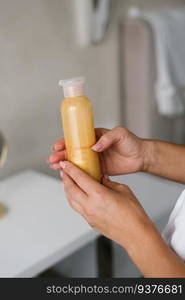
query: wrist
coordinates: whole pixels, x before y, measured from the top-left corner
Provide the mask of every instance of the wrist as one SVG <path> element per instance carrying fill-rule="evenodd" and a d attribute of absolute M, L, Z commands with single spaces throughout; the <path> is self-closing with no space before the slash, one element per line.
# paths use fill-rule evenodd
<path fill-rule="evenodd" d="M 145 139 L 143 139 L 143 166 L 142 171 L 150 173 L 151 168 L 152 170 L 152 165 L 156 164 L 155 163 L 155 140 Z"/>
<path fill-rule="evenodd" d="M 146 275 L 146 271 L 149 267 L 150 263 L 150 261 L 156 254 L 155 252 L 157 251 L 156 246 L 157 244 L 157 248 L 161 248 L 161 243 L 164 247 L 164 242 L 161 237 L 154 224 L 149 220 L 145 225 L 143 225 L 139 232 L 137 230 L 137 233 L 133 239 L 124 247 L 128 254 L 131 259 L 134 263 L 140 270 L 143 275 Z"/>
<path fill-rule="evenodd" d="M 142 252 L 142 248 L 144 244 L 147 245 L 149 241 L 149 239 L 152 239 L 156 234 L 159 235 L 159 234 L 155 226 L 149 218 L 147 215 L 146 218 L 142 218 L 134 227 L 137 228 L 132 232 L 130 232 L 128 237 L 125 241 L 125 238 L 124 241 L 121 245 L 128 253 L 131 257 L 133 256 L 135 251 L 141 250 Z"/>
<path fill-rule="evenodd" d="M 144 277 L 150 277 L 154 278 L 165 277 L 185 277 L 185 267 L 184 263 L 180 258 L 164 241 L 152 222 L 142 233 L 141 233 L 139 237 L 132 241 L 127 249 L 128 254 L 132 260 L 141 272 Z"/>

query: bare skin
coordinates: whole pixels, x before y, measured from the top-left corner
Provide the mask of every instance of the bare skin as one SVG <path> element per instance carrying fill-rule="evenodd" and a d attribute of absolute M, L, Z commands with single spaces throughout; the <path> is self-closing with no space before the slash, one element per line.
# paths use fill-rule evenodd
<path fill-rule="evenodd" d="M 103 184 L 98 183 L 81 170 L 66 160 L 65 141 L 60 139 L 53 147 L 54 153 L 47 159 L 53 169 L 62 169 L 63 178 L 65 191 L 70 205 L 83 216 L 94 229 L 123 246 L 145 277 L 185 277 L 185 264 L 165 243 L 133 193 L 127 186 L 103 178 Z M 185 147 L 173 144 L 152 140 L 140 139 L 123 127 L 118 127 L 112 130 L 102 129 L 96 129 L 98 142 L 93 146 L 93 150 L 100 153 L 101 161 L 101 165 L 104 175 L 114 175 L 131 173 L 141 171 L 148 172 L 160 176 L 185 183 L 185 177 L 184 173 L 185 165 Z"/>
<path fill-rule="evenodd" d="M 97 144 L 99 147 L 96 151 L 100 153 L 101 167 L 104 174 L 111 175 L 117 175 L 136 172 L 144 168 L 144 160 L 143 160 L 145 148 L 142 140 L 127 130 L 121 127 L 117 127 L 112 130 L 101 128 L 96 128 L 96 135 L 98 140 L 99 138 L 99 143 Z M 49 162 L 51 163 L 51 167 L 55 169 L 60 169 L 59 161 L 67 158 L 66 156 L 65 145 L 64 140 L 60 140 L 53 146 L 54 154 L 49 156 Z"/>

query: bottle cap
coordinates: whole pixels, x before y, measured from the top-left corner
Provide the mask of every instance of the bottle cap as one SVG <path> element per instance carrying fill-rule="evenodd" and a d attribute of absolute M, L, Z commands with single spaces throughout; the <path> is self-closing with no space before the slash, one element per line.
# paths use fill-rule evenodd
<path fill-rule="evenodd" d="M 85 77 L 78 77 L 74 78 L 65 80 L 61 80 L 59 81 L 59 85 L 63 87 L 63 91 L 65 99 L 66 98 L 75 97 L 84 95 L 84 87 Z"/>

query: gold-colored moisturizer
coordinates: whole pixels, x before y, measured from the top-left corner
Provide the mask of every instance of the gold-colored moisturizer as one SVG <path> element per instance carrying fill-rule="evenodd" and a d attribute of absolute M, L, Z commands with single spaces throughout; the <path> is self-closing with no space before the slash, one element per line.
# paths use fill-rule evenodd
<path fill-rule="evenodd" d="M 101 173 L 99 160 L 98 153 L 94 152 L 91 148 L 96 142 L 94 127 L 92 106 L 89 99 L 84 95 L 84 88 L 83 88 L 85 79 L 82 77 L 72 79 L 68 80 L 62 80 L 58 83 L 63 87 L 65 98 L 61 105 L 61 114 L 64 133 L 65 144 L 67 152 L 67 159 L 79 167 L 93 177 L 95 180 L 100 181 L 101 179 Z"/>

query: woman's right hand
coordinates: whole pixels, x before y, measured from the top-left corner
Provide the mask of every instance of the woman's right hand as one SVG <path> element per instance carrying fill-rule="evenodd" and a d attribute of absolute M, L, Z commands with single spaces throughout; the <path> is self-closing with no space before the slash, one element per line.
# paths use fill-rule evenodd
<path fill-rule="evenodd" d="M 146 167 L 149 151 L 147 140 L 142 139 L 138 137 L 123 127 L 117 127 L 111 130 L 100 128 L 96 128 L 97 143 L 91 148 L 100 154 L 100 160 L 103 174 L 110 175 L 116 175 L 132 173 L 140 171 L 144 171 Z M 54 154 L 50 155 L 48 160 L 50 164 L 53 169 L 60 169 L 59 161 L 66 160 L 65 144 L 64 140 L 60 140 L 53 146 Z"/>
<path fill-rule="evenodd" d="M 100 157 L 102 169 L 104 174 L 111 175 L 116 175 L 132 173 L 144 170 L 147 158 L 147 153 L 148 147 L 147 141 L 138 137 L 129 131 L 125 128 L 120 126 L 110 130 L 102 128 L 96 128 L 97 143 L 91 148 L 95 151 L 100 153 Z"/>

